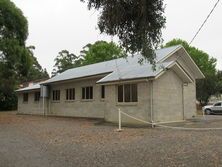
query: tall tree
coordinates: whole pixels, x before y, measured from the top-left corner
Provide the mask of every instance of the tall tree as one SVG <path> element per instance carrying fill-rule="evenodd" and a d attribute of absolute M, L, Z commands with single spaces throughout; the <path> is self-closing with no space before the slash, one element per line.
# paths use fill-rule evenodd
<path fill-rule="evenodd" d="M 28 23 L 21 10 L 16 7 L 14 3 L 9 0 L 0 0 L 0 110 L 15 109 L 17 105 L 17 100 L 16 95 L 14 91 L 18 86 L 20 82 L 27 81 L 31 68 L 32 70 L 34 60 L 30 50 L 26 47 L 25 42 L 27 38 L 28 34 Z"/>
<path fill-rule="evenodd" d="M 63 51 L 60 51 L 58 55 L 55 59 L 55 63 L 54 68 L 52 72 L 52 76 L 54 76 L 65 71 L 66 70 L 70 69 L 71 68 L 77 67 L 81 65 L 81 59 L 74 54 L 69 52 L 70 51 L 65 50 L 61 50 Z"/>
<path fill-rule="evenodd" d="M 179 45 L 179 44 L 183 46 L 189 54 L 200 69 L 203 73 L 205 75 L 205 79 L 199 80 L 197 80 L 197 98 L 202 104 L 206 104 L 207 103 L 210 96 L 215 94 L 218 93 L 218 82 L 217 75 L 216 64 L 217 60 L 215 58 L 211 57 L 205 52 L 194 47 L 189 45 L 186 41 L 179 39 L 173 39 L 173 40 L 167 43 L 164 47 L 174 46 L 175 45 Z"/>
<path fill-rule="evenodd" d="M 109 42 L 109 43 L 105 41 L 98 41 L 93 44 L 88 44 L 85 46 L 81 52 L 81 57 L 83 58 L 82 63 L 83 65 L 92 64 L 96 63 L 110 60 L 121 57 L 126 56 L 125 52 L 118 46 L 113 42 Z"/>
<path fill-rule="evenodd" d="M 52 73 L 52 77 L 68 69 L 85 65 L 97 63 L 110 60 L 121 57 L 126 56 L 126 53 L 118 46 L 115 43 L 111 42 L 102 41 L 98 41 L 93 44 L 87 44 L 80 53 L 80 57 L 73 54 L 66 50 L 62 50 L 59 54 L 55 59 L 55 63 L 54 68 Z"/>
<path fill-rule="evenodd" d="M 222 95 L 222 71 L 219 70 L 217 73 L 217 86 L 218 94 Z"/>
<path fill-rule="evenodd" d="M 128 52 L 132 53 L 141 52 L 143 56 L 147 59 L 153 64 L 155 56 L 154 51 L 162 40 L 161 36 L 162 34 L 161 30 L 165 25 L 166 21 L 164 15 L 163 17 L 164 9 L 163 0 L 80 0 L 83 2 L 87 2 L 89 10 L 93 8 L 101 12 L 98 21 L 98 26 L 101 33 L 105 33 L 112 36 L 117 35 L 120 41 L 121 46 Z"/>
<path fill-rule="evenodd" d="M 41 65 L 39 63 L 37 59 L 34 55 L 33 49 L 34 51 L 35 47 L 34 46 L 31 46 L 27 47 L 30 53 L 31 57 L 30 57 L 32 60 L 32 64 L 31 68 L 30 68 L 28 73 L 25 79 L 27 80 L 25 81 L 30 81 L 34 80 L 33 81 L 37 80 L 48 79 L 49 77 L 49 75 L 46 69 L 43 69 Z"/>
<path fill-rule="evenodd" d="M 1 0 L 0 3 L 0 11 L 1 15 L 0 20 L 0 49 L 1 65 L 8 67 L 11 72 L 16 71 L 16 75 L 18 76 L 22 75 L 23 76 L 27 75 L 28 71 L 28 70 L 31 66 L 31 60 L 29 52 L 25 46 L 25 40 L 27 39 L 28 33 L 28 24 L 26 19 L 23 15 L 22 11 L 15 6 L 14 3 L 9 0 Z M 23 65 L 20 64 L 23 63 Z"/>
<path fill-rule="evenodd" d="M 13 39 L 17 41 L 19 46 L 24 46 L 28 35 L 28 24 L 26 19 L 23 15 L 22 11 L 18 8 L 16 7 L 14 3 L 9 0 L 1 0 L 0 3 L 0 11 L 1 15 L 0 20 L 0 37 L 1 41 L 7 38 L 8 39 Z"/>

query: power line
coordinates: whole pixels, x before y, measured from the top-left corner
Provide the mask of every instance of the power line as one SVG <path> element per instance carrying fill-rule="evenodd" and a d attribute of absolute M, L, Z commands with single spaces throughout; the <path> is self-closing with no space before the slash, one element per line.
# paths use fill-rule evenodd
<path fill-rule="evenodd" d="M 192 39 L 189 44 L 190 45 L 194 40 L 201 30 L 211 15 L 215 9 L 218 4 L 220 0 L 217 0 L 217 1 L 212 9 L 202 24 Z"/>

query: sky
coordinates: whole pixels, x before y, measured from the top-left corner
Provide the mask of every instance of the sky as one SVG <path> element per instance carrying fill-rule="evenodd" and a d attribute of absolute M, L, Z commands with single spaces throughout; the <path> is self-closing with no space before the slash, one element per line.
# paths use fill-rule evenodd
<path fill-rule="evenodd" d="M 56 56 L 57 56 L 59 51 L 65 49 L 77 55 L 78 55 L 84 46 L 89 43 L 93 43 L 98 40 L 102 40 L 111 41 L 111 37 L 104 34 L 100 34 L 97 25 L 98 12 L 93 10 L 89 11 L 86 4 L 81 2 L 78 0 L 46 0 L 42 1 L 36 0 L 12 0 L 23 12 L 29 23 L 29 36 L 27 40 L 27 46 L 34 45 L 36 48 L 34 52 L 40 64 L 51 74 Z M 175 38 L 180 38 L 189 42 L 190 42 L 196 32 L 216 2 L 218 0 L 164 0 L 165 5 L 166 27 L 162 30 L 164 40 L 163 44 Z M 217 58 L 217 69 L 222 70 L 222 48 L 221 44 L 222 32 L 222 22 L 221 18 L 222 14 L 222 2 L 219 2 L 217 7 L 204 27 L 195 40 L 192 45 L 208 53 L 212 57 Z"/>

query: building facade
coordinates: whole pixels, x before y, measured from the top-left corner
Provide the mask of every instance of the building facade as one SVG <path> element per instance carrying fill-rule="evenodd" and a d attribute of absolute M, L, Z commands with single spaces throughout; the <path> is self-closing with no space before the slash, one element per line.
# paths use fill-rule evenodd
<path fill-rule="evenodd" d="M 102 118 L 109 122 L 118 122 L 118 109 L 127 113 L 130 115 L 148 122 L 176 122 L 191 118 L 196 115 L 196 79 L 202 79 L 204 76 L 182 46 L 176 46 L 156 51 L 157 59 L 156 69 L 154 71 L 152 65 L 148 64 L 138 64 L 138 57 L 131 57 L 127 59 L 119 59 L 87 66 L 77 68 L 69 70 L 38 85 L 17 90 L 18 96 L 18 113 L 25 114 L 33 114 L 59 116 L 97 118 Z M 140 124 L 142 123 L 122 115 L 122 122 L 129 124 Z M 47 95 L 41 94 L 42 87 L 46 87 Z"/>

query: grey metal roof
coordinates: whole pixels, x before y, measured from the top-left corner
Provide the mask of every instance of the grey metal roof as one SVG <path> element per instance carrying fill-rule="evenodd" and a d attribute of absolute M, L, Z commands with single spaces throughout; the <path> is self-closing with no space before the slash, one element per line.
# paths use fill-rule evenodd
<path fill-rule="evenodd" d="M 156 56 L 156 71 L 153 71 L 152 66 L 151 64 L 145 61 L 141 64 L 137 62 L 143 57 L 141 55 L 129 56 L 126 58 L 121 58 L 113 60 L 103 62 L 70 69 L 58 75 L 38 84 L 33 85 L 25 88 L 19 89 L 18 88 L 17 92 L 24 91 L 39 89 L 41 84 L 45 85 L 56 82 L 85 77 L 102 74 L 106 74 L 107 72 L 107 75 L 96 83 L 100 83 L 114 81 L 121 79 L 121 80 L 134 79 L 146 77 L 153 77 L 157 75 L 162 69 L 172 63 L 173 62 L 163 63 L 159 62 L 160 60 L 169 55 L 178 49 L 182 47 L 180 44 L 176 46 L 155 50 Z"/>
<path fill-rule="evenodd" d="M 140 63 L 139 65 L 138 62 L 142 57 L 141 55 L 136 55 L 134 56 L 129 56 L 126 58 L 121 58 L 113 60 L 103 62 L 89 65 L 84 66 L 71 69 L 68 70 L 44 82 L 43 84 L 49 84 L 55 82 L 67 80 L 71 79 L 75 79 L 85 77 L 90 76 L 107 73 L 110 73 L 114 71 L 118 68 L 119 69 L 125 68 L 125 66 L 131 65 L 132 68 L 134 64 L 137 67 L 139 67 Z M 160 49 L 155 51 L 156 55 L 156 60 L 157 62 L 164 57 L 168 55 L 180 47 L 182 46 L 178 45 L 172 47 Z M 144 64 L 150 64 L 146 62 L 145 62 Z"/>
<path fill-rule="evenodd" d="M 20 92 L 33 90 L 40 89 L 40 85 L 41 84 L 37 83 L 36 84 L 23 88 L 16 90 L 16 92 Z"/>
<path fill-rule="evenodd" d="M 176 45 L 174 46 L 165 48 L 159 49 L 155 51 L 156 55 L 156 60 L 157 62 L 164 58 L 165 57 L 171 54 L 181 48 L 182 48 L 182 45 Z"/>
<path fill-rule="evenodd" d="M 139 63 L 135 64 L 128 65 L 124 67 L 119 70 L 118 69 L 106 76 L 98 81 L 96 82 L 99 83 L 113 82 L 116 81 L 133 79 L 146 78 L 154 77 L 174 62 L 172 60 L 171 62 L 161 63 L 156 64 L 155 70 L 153 69 L 153 65 L 147 63 L 140 65 Z"/>

